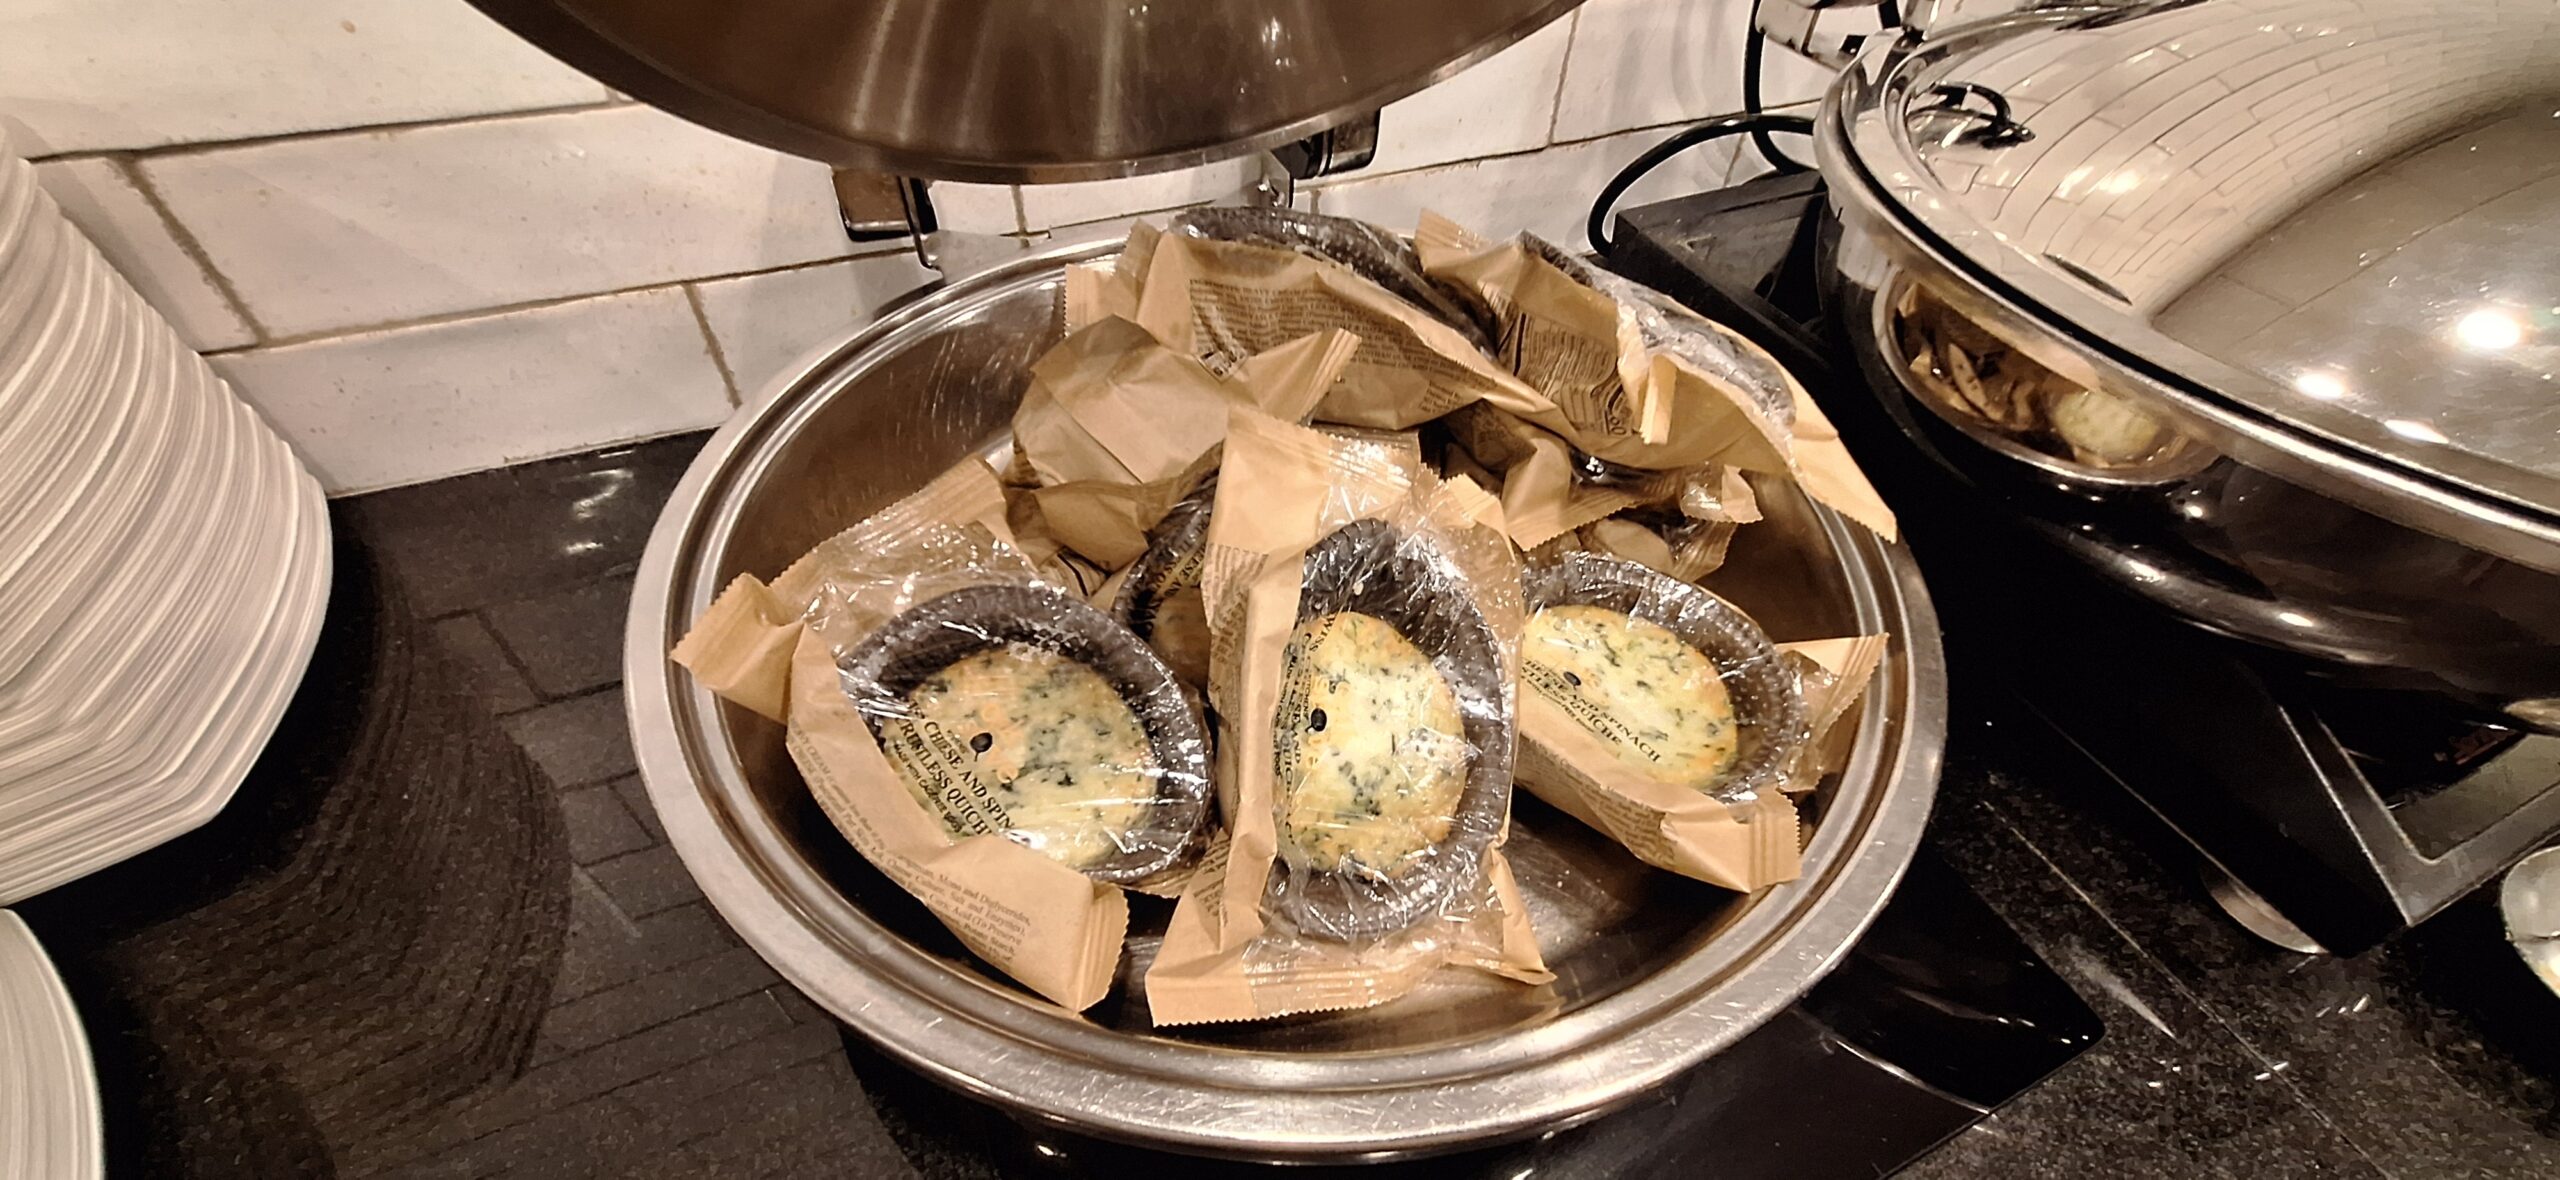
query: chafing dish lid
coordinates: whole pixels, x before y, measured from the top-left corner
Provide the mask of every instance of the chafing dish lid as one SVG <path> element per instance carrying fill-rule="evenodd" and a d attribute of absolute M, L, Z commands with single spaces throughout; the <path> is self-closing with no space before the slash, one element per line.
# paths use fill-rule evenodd
<path fill-rule="evenodd" d="M 1964 25 L 1926 43 L 1872 49 L 1843 82 L 1834 114 L 1852 169 L 1904 222 L 2030 311 L 2144 371 L 2323 443 L 2531 514 L 2560 516 L 2560 6 L 2545 0 L 2176 0 L 2142 5 L 2048 9 Z"/>
<path fill-rule="evenodd" d="M 1412 92 L 1535 30 L 1570 8 L 1574 0 L 848 0 L 476 0 L 478 7 L 545 49 L 620 90 L 727 133 L 832 163 L 917 177 L 994 182 L 1083 180 L 1183 166 L 1288 142 Z"/>

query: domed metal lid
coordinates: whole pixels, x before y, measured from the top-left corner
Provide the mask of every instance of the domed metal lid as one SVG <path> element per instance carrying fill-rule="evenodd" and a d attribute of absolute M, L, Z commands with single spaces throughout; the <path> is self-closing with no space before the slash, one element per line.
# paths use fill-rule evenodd
<path fill-rule="evenodd" d="M 1577 0 L 938 0 L 473 0 L 477 6 L 530 40 L 618 89 L 727 133 L 839 165 L 934 179 L 1041 182 L 1103 178 L 1177 167 L 1289 142 L 1424 87 L 1552 21 Z"/>
<path fill-rule="evenodd" d="M 2046 9 L 1964 26 L 1927 43 L 1869 52 L 1842 85 L 1836 129 L 1856 168 L 1911 228 L 2022 305 L 2132 368 L 2430 485 L 2547 519 L 2560 516 L 2560 6 L 2543 0 L 2467 3 L 2427 0 L 2171 0 L 2143 5 Z"/>

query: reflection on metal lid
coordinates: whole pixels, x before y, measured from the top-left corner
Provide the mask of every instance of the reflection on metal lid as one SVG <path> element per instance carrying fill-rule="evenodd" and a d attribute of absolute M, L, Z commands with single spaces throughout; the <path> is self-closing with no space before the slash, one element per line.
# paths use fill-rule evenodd
<path fill-rule="evenodd" d="M 2466 315 L 2456 324 L 2455 335 L 2462 344 L 2475 350 L 2494 351 L 2512 348 L 2523 341 L 2524 329 L 2514 316 L 2502 309 L 2482 308 Z"/>
<path fill-rule="evenodd" d="M 1846 119 L 1887 130 L 1900 162 L 1938 181 L 1929 203 L 1906 202 L 1918 220 L 1974 264 L 2089 336 L 2285 425 L 2510 501 L 2560 515 L 2560 225 L 2560 4 L 2384 0 L 2219 0 L 2018 14 L 1950 31 L 1897 59 Z M 2023 131 L 1998 144 L 1947 123 L 1985 124 L 1993 108 Z M 1946 92 L 1979 96 L 1951 109 Z"/>
<path fill-rule="evenodd" d="M 937 179 L 1040 182 L 1093 179 L 1183 166 L 1294 140 L 1403 96 L 1545 25 L 1575 0 L 1191 0 L 1179 3 L 1017 3 L 999 0 L 472 0 L 482 10 L 555 55 L 628 93 L 733 135 L 836 164 Z"/>

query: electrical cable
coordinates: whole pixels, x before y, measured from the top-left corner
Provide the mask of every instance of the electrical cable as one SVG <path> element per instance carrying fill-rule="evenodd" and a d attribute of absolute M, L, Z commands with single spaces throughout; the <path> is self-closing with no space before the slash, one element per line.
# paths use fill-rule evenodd
<path fill-rule="evenodd" d="M 1689 148 L 1737 134 L 1779 132 L 1811 134 L 1813 123 L 1809 116 L 1747 113 L 1718 118 L 1685 128 L 1644 152 L 1614 175 L 1594 200 L 1586 220 L 1586 236 L 1595 252 L 1606 258 L 1614 246 L 1605 233 L 1608 218 L 1617 200 L 1632 186 L 1664 162 Z"/>
<path fill-rule="evenodd" d="M 1752 0 L 1742 60 L 1742 84 L 1745 115 L 1757 116 L 1765 114 L 1762 96 L 1762 76 L 1766 37 L 1759 24 L 1760 0 Z M 1808 166 L 1796 160 L 1778 148 L 1766 129 L 1753 129 L 1751 138 L 1756 150 L 1778 175 L 1807 172 Z"/>

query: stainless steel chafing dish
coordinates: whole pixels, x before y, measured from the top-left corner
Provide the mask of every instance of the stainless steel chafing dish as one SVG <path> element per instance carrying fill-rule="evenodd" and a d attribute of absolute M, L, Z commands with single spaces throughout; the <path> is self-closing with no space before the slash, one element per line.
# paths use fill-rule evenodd
<path fill-rule="evenodd" d="M 1815 792 L 1802 879 L 1742 897 L 1649 870 L 1572 819 L 1523 801 L 1508 847 L 1557 981 L 1536 989 L 1449 974 L 1379 1009 L 1236 1026 L 1152 1030 L 1136 992 L 1166 914 L 1140 907 L 1120 990 L 1081 1016 L 1044 1003 L 974 960 L 913 900 L 867 865 L 817 811 L 771 723 L 720 704 L 667 661 L 667 651 L 726 582 L 743 571 L 770 576 L 803 551 L 971 454 L 999 448 L 1033 360 L 1057 340 L 1063 267 L 1109 249 L 1059 247 L 950 284 L 820 345 L 713 437 L 669 502 L 637 577 L 626 651 L 630 716 L 644 778 L 673 844 L 721 914 L 790 981 L 838 1018 L 926 1075 L 1040 1121 L 1193 1152 L 1279 1160 L 1343 1160 L 1429 1153 L 1562 1127 L 1622 1104 L 1741 1038 L 1820 979 L 1881 908 L 1915 849 L 1935 785 L 1944 733 L 1943 676 L 1934 617 L 1905 554 L 1774 483 L 1712 587 L 1752 612 L 1776 639 L 1884 632 L 1892 641 L 1859 712 L 1849 761 Z M 476 0 L 509 26 L 627 91 L 734 134 L 832 162 L 919 178 L 1040 182 L 1137 173 L 1280 144 L 1417 89 L 1555 18 L 1571 0 L 1380 3 L 1363 0 L 1070 6 L 943 0 L 909 4 L 670 4 L 652 0 Z"/>
<path fill-rule="evenodd" d="M 2446 4 L 2431 0 L 2216 0 L 2035 9 L 1913 39 L 1875 39 L 1838 82 L 1817 124 L 1818 150 L 1838 221 L 1832 299 L 1868 376 L 1916 438 L 2123 588 L 2209 628 L 2298 656 L 2314 673 L 2361 685 L 2442 694 L 2544 729 L 2560 726 L 2560 8 L 2546 3 Z"/>

